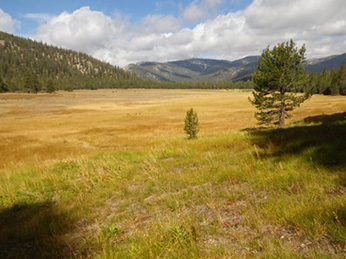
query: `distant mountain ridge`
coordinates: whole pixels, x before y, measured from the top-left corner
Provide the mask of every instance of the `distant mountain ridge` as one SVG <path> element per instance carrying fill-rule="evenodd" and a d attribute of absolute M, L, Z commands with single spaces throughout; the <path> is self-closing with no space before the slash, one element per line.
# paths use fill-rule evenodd
<path fill-rule="evenodd" d="M 346 53 L 339 55 L 335 55 L 317 59 L 311 59 L 307 61 L 307 65 L 306 66 L 309 72 L 317 72 L 317 73 L 321 72 L 325 69 L 330 70 L 334 69 L 338 69 L 343 62 L 346 62 Z"/>
<path fill-rule="evenodd" d="M 202 59 L 196 58 L 184 60 L 172 61 L 163 63 L 157 62 L 140 62 L 136 64 L 130 64 L 125 69 L 138 75 L 143 78 L 147 78 L 165 82 L 208 82 L 233 81 L 245 81 L 251 79 L 251 75 L 256 69 L 259 56 L 250 56 L 233 61 L 210 59 Z M 307 60 L 306 67 L 309 72 L 321 72 L 325 69 L 330 70 L 339 68 L 342 62 L 346 62 L 346 53 L 343 54 L 331 56 L 323 58 Z"/>

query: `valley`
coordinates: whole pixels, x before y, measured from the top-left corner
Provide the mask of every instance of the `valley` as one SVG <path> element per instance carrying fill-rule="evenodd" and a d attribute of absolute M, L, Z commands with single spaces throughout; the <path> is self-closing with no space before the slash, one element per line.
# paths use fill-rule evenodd
<path fill-rule="evenodd" d="M 251 257 L 324 257 L 343 258 L 346 253 L 345 203 L 346 199 L 345 179 L 345 96 L 331 96 L 315 95 L 293 112 L 288 126 L 281 128 L 262 128 L 257 126 L 253 114 L 255 110 L 248 101 L 251 91 L 229 90 L 109 90 L 77 90 L 73 92 L 58 91 L 53 94 L 40 93 L 36 94 L 8 93 L 0 95 L 0 203 L 2 207 L 0 215 L 0 257 L 47 258 L 75 257 L 112 258 L 228 258 Z M 183 130 L 183 121 L 186 110 L 192 107 L 197 113 L 200 121 L 198 139 L 189 141 Z"/>

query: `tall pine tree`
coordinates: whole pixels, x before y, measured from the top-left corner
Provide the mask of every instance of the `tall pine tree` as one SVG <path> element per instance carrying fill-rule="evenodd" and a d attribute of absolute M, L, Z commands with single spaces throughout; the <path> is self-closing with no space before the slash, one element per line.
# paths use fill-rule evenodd
<path fill-rule="evenodd" d="M 250 102 L 260 111 L 254 114 L 261 124 L 277 124 L 281 126 L 285 126 L 285 120 L 288 116 L 288 112 L 299 106 L 303 102 L 310 97 L 310 93 L 301 94 L 302 89 L 305 89 L 309 82 L 306 71 L 303 66 L 305 59 L 305 45 L 298 49 L 292 39 L 289 42 L 277 44 L 271 51 L 268 46 L 263 52 L 258 62 L 257 70 L 253 75 L 254 88 L 253 95 L 253 99 L 249 98 Z"/>

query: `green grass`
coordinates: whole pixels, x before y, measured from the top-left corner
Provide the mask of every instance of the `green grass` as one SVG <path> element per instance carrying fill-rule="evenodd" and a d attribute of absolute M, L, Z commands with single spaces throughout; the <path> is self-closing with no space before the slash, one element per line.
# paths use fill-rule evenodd
<path fill-rule="evenodd" d="M 202 136 L 195 140 L 174 137 L 162 141 L 144 151 L 130 152 L 110 152 L 84 158 L 59 161 L 41 165 L 2 170 L 0 176 L 0 257 L 44 258 L 79 257 L 108 258 L 228 258 L 251 257 L 280 258 L 324 258 L 345 256 L 346 232 L 346 203 L 345 126 L 344 115 L 336 115 L 283 128 L 264 129 Z"/>

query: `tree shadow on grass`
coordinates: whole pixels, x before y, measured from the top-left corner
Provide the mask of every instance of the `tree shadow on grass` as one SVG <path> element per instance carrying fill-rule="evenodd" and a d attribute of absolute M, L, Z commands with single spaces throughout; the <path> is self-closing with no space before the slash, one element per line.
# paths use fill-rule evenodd
<path fill-rule="evenodd" d="M 329 115 L 324 115 L 308 117 L 295 125 L 282 128 L 273 128 L 247 129 L 254 144 L 262 149 L 258 154 L 262 158 L 273 158 L 279 162 L 288 158 L 297 157 L 302 161 L 306 160 L 307 163 L 324 168 L 330 173 L 337 176 L 337 182 L 340 186 L 326 192 L 327 197 L 341 197 L 344 193 L 344 189 L 346 186 L 346 112 Z M 337 226 L 333 227 L 328 227 L 332 236 L 335 241 L 343 246 L 345 241 L 346 217 L 346 209 L 342 202 L 332 207 L 327 207 L 327 211 L 332 213 L 322 224 L 329 225 L 333 220 Z M 305 217 L 312 217 L 309 213 Z"/>
<path fill-rule="evenodd" d="M 72 229 L 67 216 L 57 212 L 56 207 L 51 203 L 34 203 L 32 204 L 25 204 L 15 205 L 10 208 L 0 210 L 0 258 L 61 258 L 71 256 L 72 248 L 62 240 L 63 234 Z"/>
<path fill-rule="evenodd" d="M 266 151 L 266 155 L 276 157 L 280 159 L 288 155 L 298 155 L 316 164 L 321 165 L 327 168 L 342 167 L 342 168 L 346 167 L 346 112 L 329 115 L 324 115 L 309 117 L 303 120 L 304 124 L 299 123 L 295 126 L 291 127 L 253 130 L 249 133 L 254 137 L 252 142 Z"/>

